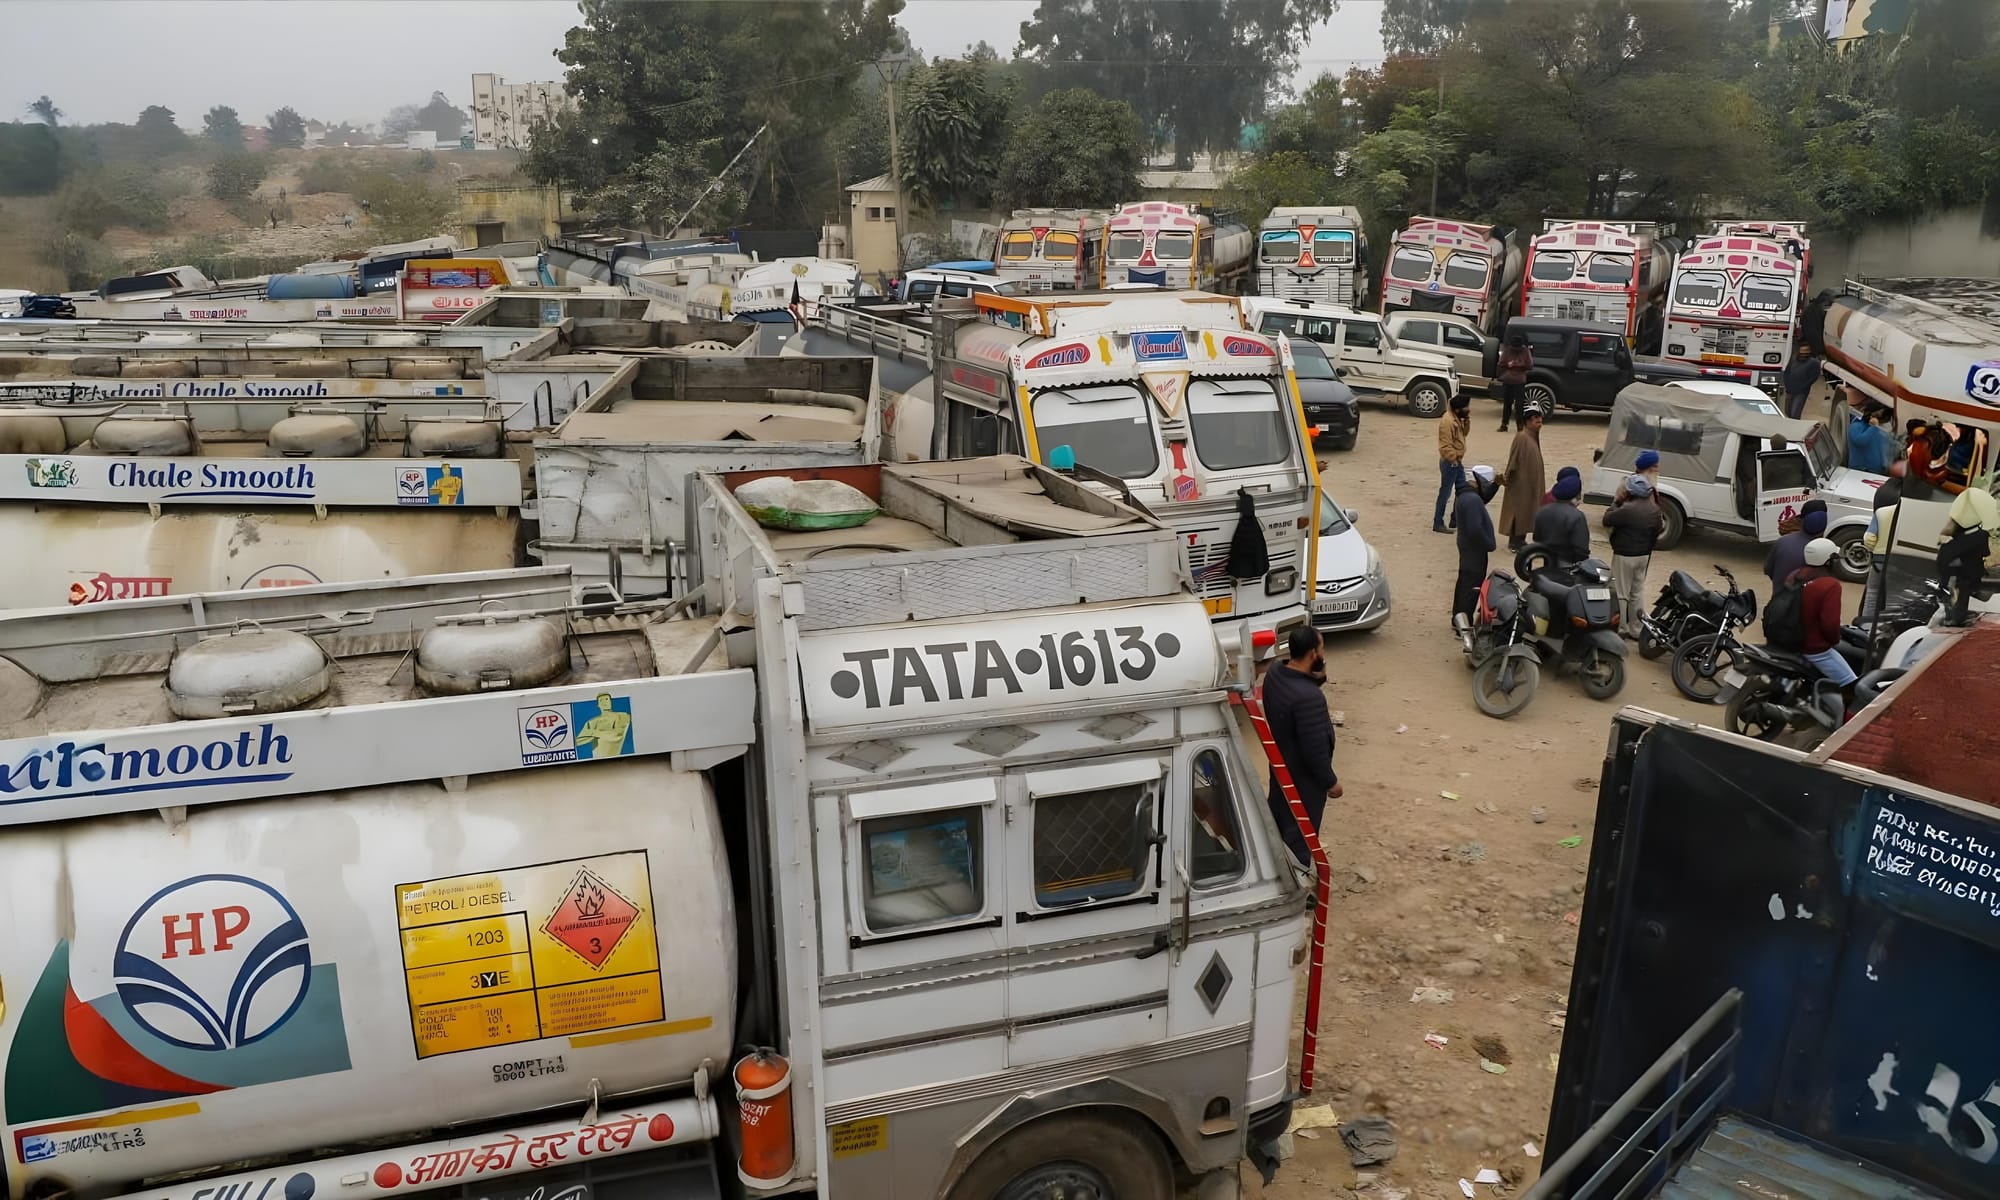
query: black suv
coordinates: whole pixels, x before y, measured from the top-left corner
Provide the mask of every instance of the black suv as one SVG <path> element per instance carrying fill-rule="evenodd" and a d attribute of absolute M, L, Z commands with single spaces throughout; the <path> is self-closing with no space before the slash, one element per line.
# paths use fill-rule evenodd
<path fill-rule="evenodd" d="M 1699 371 L 1689 364 L 1632 355 L 1618 326 L 1574 319 L 1515 317 L 1508 322 L 1503 343 L 1517 334 L 1524 336 L 1535 359 L 1526 384 L 1526 401 L 1549 415 L 1559 407 L 1574 410 L 1608 410 L 1622 388 L 1636 380 L 1654 383 L 1701 377 Z"/>
<path fill-rule="evenodd" d="M 1317 430 L 1317 439 L 1325 439 L 1334 449 L 1353 450 L 1357 442 L 1360 411 L 1357 396 L 1339 377 L 1339 371 L 1320 344 L 1304 337 L 1287 337 L 1293 355 L 1301 402 L 1307 422 Z"/>

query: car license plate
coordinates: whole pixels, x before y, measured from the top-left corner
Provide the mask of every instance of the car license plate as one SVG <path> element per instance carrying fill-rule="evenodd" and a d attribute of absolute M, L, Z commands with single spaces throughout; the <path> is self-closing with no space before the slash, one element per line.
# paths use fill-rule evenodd
<path fill-rule="evenodd" d="M 1211 616 L 1222 616 L 1229 615 L 1233 610 L 1233 599 L 1229 597 L 1204 600 L 1204 607 Z"/>
<path fill-rule="evenodd" d="M 1612 597 L 1611 589 L 1605 588 L 1586 588 L 1585 594 L 1587 601 L 1609 601 Z"/>
<path fill-rule="evenodd" d="M 1315 599 L 1312 604 L 1312 612 L 1316 615 L 1340 615 L 1359 611 L 1360 599 L 1343 599 L 1321 600 Z"/>
<path fill-rule="evenodd" d="M 1725 687 L 1733 689 L 1740 689 L 1746 681 L 1746 677 L 1741 673 L 1733 669 L 1724 671 L 1722 681 Z"/>

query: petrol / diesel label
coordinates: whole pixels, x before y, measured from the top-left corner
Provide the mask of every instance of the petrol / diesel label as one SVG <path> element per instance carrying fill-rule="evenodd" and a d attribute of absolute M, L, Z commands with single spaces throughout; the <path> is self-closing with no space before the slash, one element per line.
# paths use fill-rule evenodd
<path fill-rule="evenodd" d="M 647 855 L 634 851 L 585 859 L 549 863 L 397 886 L 397 908 L 413 1033 L 418 1058 L 655 1022 L 665 1018 Z M 510 1065 L 509 1078 L 562 1069 L 560 1057 Z"/>

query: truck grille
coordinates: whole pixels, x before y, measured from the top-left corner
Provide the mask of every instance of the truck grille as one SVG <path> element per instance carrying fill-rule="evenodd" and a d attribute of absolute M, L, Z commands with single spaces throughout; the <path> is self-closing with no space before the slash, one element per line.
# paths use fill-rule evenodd
<path fill-rule="evenodd" d="M 1317 301 L 1351 306 L 1356 299 L 1352 272 L 1325 271 L 1317 275 L 1303 276 L 1287 269 L 1265 274 L 1263 281 L 1265 294 L 1281 299 Z"/>
<path fill-rule="evenodd" d="M 1228 573 L 1229 540 L 1224 536 L 1187 548 L 1187 561 L 1195 594 L 1204 599 L 1234 596 L 1240 582 Z M 1270 551 L 1270 570 L 1275 571 L 1293 566 L 1298 560 L 1298 550 L 1278 550 Z M 1254 580 L 1244 580 L 1244 584 L 1261 584 Z"/>

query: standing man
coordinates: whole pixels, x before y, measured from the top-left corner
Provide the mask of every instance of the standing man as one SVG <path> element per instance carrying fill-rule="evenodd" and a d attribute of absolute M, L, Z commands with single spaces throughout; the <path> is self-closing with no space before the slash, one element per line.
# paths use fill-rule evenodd
<path fill-rule="evenodd" d="M 1518 417 L 1522 427 L 1526 428 L 1525 389 L 1528 373 L 1533 367 L 1533 355 L 1523 335 L 1517 333 L 1510 336 L 1505 347 L 1498 353 L 1497 374 L 1503 390 L 1502 398 L 1503 408 L 1499 432 L 1508 432 L 1510 421 Z"/>
<path fill-rule="evenodd" d="M 1588 522 L 1577 504 L 1581 491 L 1580 473 L 1573 468 L 1564 468 L 1551 491 L 1549 499 L 1536 513 L 1533 525 L 1533 540 L 1553 553 L 1556 565 L 1563 567 L 1574 566 L 1590 556 Z"/>
<path fill-rule="evenodd" d="M 1644 595 L 1651 554 L 1664 524 L 1664 517 L 1654 497 L 1652 485 L 1645 476 L 1636 474 L 1628 478 L 1621 489 L 1621 497 L 1605 514 L 1601 522 L 1607 531 L 1611 549 L 1614 585 L 1623 607 L 1621 633 L 1628 639 L 1637 639 L 1646 609 Z"/>
<path fill-rule="evenodd" d="M 1886 473 L 1889 460 L 1889 439 L 1879 423 L 1877 415 L 1865 402 L 1855 403 L 1856 395 L 1851 388 L 1847 440 L 1847 465 L 1852 469 L 1878 475 Z"/>
<path fill-rule="evenodd" d="M 1524 545 L 1533 528 L 1534 519 L 1546 487 L 1546 474 L 1539 443 L 1539 433 L 1543 424 L 1542 413 L 1536 408 L 1525 413 L 1499 480 L 1506 488 L 1499 528 L 1508 538 L 1509 548 L 1517 550 Z"/>
<path fill-rule="evenodd" d="M 1458 568 L 1453 591 L 1452 612 L 1470 617 L 1476 605 L 1479 589 L 1486 575 L 1489 555 L 1497 546 L 1494 525 L 1485 505 L 1498 488 L 1492 467 L 1481 464 L 1463 473 L 1454 504 Z"/>
<path fill-rule="evenodd" d="M 1452 397 L 1448 411 L 1439 419 L 1438 438 L 1440 461 L 1440 482 L 1434 509 L 1433 532 L 1445 533 L 1450 531 L 1446 524 L 1446 508 L 1453 498 L 1464 473 L 1463 464 L 1470 422 L 1469 414 L 1470 400 L 1469 394 L 1461 390 Z"/>
<path fill-rule="evenodd" d="M 1872 623 L 1879 609 L 1886 584 L 1886 574 L 1907 463 L 1900 458 L 1889 465 L 1887 480 L 1876 489 L 1870 523 L 1863 537 L 1863 544 L 1870 552 L 1870 569 L 1866 583 L 1858 622 L 1864 625 Z"/>
<path fill-rule="evenodd" d="M 1783 371 L 1783 385 L 1785 393 L 1784 414 L 1793 419 L 1801 419 L 1809 400 L 1811 390 L 1820 379 L 1823 369 L 1811 343 L 1801 340 L 1796 347 L 1796 357 Z"/>
<path fill-rule="evenodd" d="M 1315 831 L 1321 827 L 1326 803 L 1344 794 L 1332 766 L 1336 739 L 1323 687 L 1325 672 L 1321 634 L 1308 623 L 1292 630 L 1287 641 L 1287 660 L 1267 670 L 1262 686 L 1262 701 L 1272 737 Z M 1270 779 L 1269 806 L 1286 847 L 1300 864 L 1311 868 L 1308 846 L 1273 769 Z"/>
<path fill-rule="evenodd" d="M 1990 535 L 2000 531 L 2000 506 L 1990 492 L 1977 488 L 1965 488 L 1952 502 L 1936 561 L 1940 577 L 1953 584 L 1949 613 L 1945 623 L 1952 626 L 1966 626 L 1974 622 L 1968 611 L 1973 591 L 1984 575 L 1985 560 L 1991 549 Z"/>

